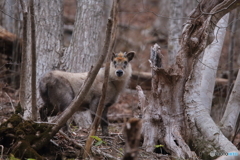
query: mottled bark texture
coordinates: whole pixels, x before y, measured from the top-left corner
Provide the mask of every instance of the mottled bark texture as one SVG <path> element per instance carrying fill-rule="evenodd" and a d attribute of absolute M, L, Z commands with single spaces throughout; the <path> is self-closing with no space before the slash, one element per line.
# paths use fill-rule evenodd
<path fill-rule="evenodd" d="M 92 65 L 96 63 L 99 58 L 104 39 L 104 31 L 103 29 L 106 25 L 106 19 L 104 19 L 104 10 L 103 10 L 105 2 L 102 0 L 93 1 L 95 0 L 82 0 L 77 2 L 77 8 L 78 8 L 76 17 L 75 22 L 73 35 L 69 46 L 65 52 L 62 60 L 63 64 L 61 68 L 67 71 L 76 72 L 84 72 L 89 71 Z"/>
<path fill-rule="evenodd" d="M 32 91 L 31 82 L 31 77 L 35 75 L 32 75 L 32 71 L 31 68 L 32 64 L 31 55 L 33 51 L 31 47 L 32 41 L 32 36 L 31 31 L 35 22 L 36 29 L 35 27 L 36 35 L 35 34 L 36 41 L 36 58 L 37 62 L 36 67 L 36 75 L 37 85 L 40 78 L 45 72 L 58 68 L 60 59 L 59 59 L 62 55 L 61 49 L 62 45 L 62 0 L 54 0 L 52 1 L 34 1 L 34 13 L 32 14 L 26 9 L 24 10 L 27 15 L 27 26 L 26 31 L 27 35 L 26 42 L 26 52 L 23 58 L 24 63 L 22 67 L 24 72 L 21 74 L 24 74 L 23 79 L 21 79 L 22 84 L 21 93 L 22 94 L 21 99 L 21 105 L 25 108 L 24 117 L 25 118 L 29 119 L 32 111 L 31 104 L 32 98 L 31 89 Z M 34 16 L 34 22 L 30 24 L 30 15 Z M 23 0 L 23 4 L 25 4 L 25 7 L 28 8 L 29 4 L 28 2 Z M 38 99 L 38 106 L 42 102 Z M 39 97 L 38 93 L 37 97 Z M 38 90 L 38 85 L 37 86 Z"/>
<path fill-rule="evenodd" d="M 168 23 L 169 23 L 168 38 L 168 65 L 172 65 L 175 64 L 176 56 L 180 46 L 179 41 L 180 43 L 180 39 L 183 22 L 183 3 L 184 5 L 183 0 L 171 0 L 170 3 L 170 7 L 169 9 L 170 15 Z"/>
<path fill-rule="evenodd" d="M 64 53 L 63 57 L 61 58 L 61 62 L 60 69 L 67 71 L 74 72 L 88 72 L 92 66 L 96 63 L 99 58 L 105 37 L 104 33 L 107 22 L 107 15 L 109 15 L 111 6 L 107 2 L 109 0 L 77 0 L 77 11 L 75 19 L 73 35 L 70 44 Z M 79 127 L 88 128 L 92 121 L 91 115 L 90 111 L 86 111 L 82 112 L 78 112 L 74 114 L 73 118 L 75 122 Z M 106 6 L 106 2 L 107 4 L 110 6 Z"/>
<path fill-rule="evenodd" d="M 154 62 L 160 62 L 159 58 L 161 58 L 159 51 L 160 49 L 156 45 L 152 48 L 153 58 L 151 58 L 152 66 L 152 94 L 149 99 L 149 103 L 143 113 L 143 128 L 144 142 L 143 146 L 149 151 L 153 151 L 156 144 L 162 144 L 164 145 L 163 149 L 172 155 L 181 158 L 195 158 L 197 154 L 205 159 L 209 159 L 209 153 L 212 151 L 226 152 L 237 149 L 233 144 L 224 137 L 220 130 L 213 121 L 209 115 L 209 111 L 203 107 L 192 107 L 194 102 L 195 102 L 191 90 L 195 89 L 195 85 L 198 81 L 191 83 L 195 72 L 195 67 L 201 55 L 205 49 L 215 39 L 214 30 L 219 20 L 227 13 L 240 5 L 239 1 L 229 0 L 212 0 L 214 1 L 202 0 L 191 14 L 183 29 L 180 46 L 180 49 L 177 54 L 175 64 L 171 68 L 161 67 L 161 64 Z"/>

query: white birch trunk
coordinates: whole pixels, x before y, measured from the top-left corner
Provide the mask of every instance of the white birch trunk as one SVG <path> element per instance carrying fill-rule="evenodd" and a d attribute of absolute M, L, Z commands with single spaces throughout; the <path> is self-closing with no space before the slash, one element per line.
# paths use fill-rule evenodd
<path fill-rule="evenodd" d="M 221 130 L 225 136 L 229 139 L 232 138 L 233 135 L 235 130 L 236 124 L 240 111 L 240 71 L 239 69 L 237 78 L 236 80 L 232 91 L 230 97 L 225 111 L 222 119 L 221 120 Z"/>
<path fill-rule="evenodd" d="M 212 102 L 214 89 L 215 85 L 216 74 L 218 67 L 219 61 L 222 51 L 223 44 L 225 38 L 226 28 L 228 24 L 229 14 L 222 18 L 222 20 L 218 24 L 222 26 L 217 26 L 215 30 L 214 31 L 215 39 L 204 51 L 203 61 L 199 60 L 198 65 L 202 66 L 201 69 L 202 78 L 201 81 L 201 92 L 200 90 L 201 97 L 200 97 L 202 101 L 201 101 L 205 107 L 208 111 L 210 114 Z"/>
<path fill-rule="evenodd" d="M 219 59 L 220 53 L 216 53 L 221 51 L 222 46 L 222 42 L 224 38 L 227 24 L 228 15 L 227 15 L 220 20 L 217 25 L 221 28 L 216 27 L 217 33 L 217 41 L 212 43 L 205 51 L 204 59 L 210 58 L 208 60 L 204 60 L 205 63 L 207 63 L 204 70 L 201 72 L 200 65 L 196 65 L 194 66 L 192 75 L 189 78 L 186 84 L 184 97 L 184 101 L 186 108 L 185 114 L 188 120 L 188 122 L 194 141 L 193 143 L 204 153 L 209 153 L 215 151 L 214 146 L 219 148 L 218 152 L 228 152 L 232 151 L 237 150 L 235 146 L 225 137 L 209 115 L 209 104 L 211 100 L 207 97 L 202 94 L 208 95 L 212 94 L 213 87 L 208 85 L 212 84 L 214 87 L 215 75 L 216 71 L 212 70 L 211 68 L 207 68 L 211 61 L 213 67 L 216 67 L 218 65 L 218 61 L 217 56 Z M 201 63 L 199 60 L 197 63 Z"/>

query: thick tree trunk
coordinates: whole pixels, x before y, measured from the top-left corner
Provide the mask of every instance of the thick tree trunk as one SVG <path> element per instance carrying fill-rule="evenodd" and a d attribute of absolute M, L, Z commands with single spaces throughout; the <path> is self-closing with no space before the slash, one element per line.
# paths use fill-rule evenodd
<path fill-rule="evenodd" d="M 179 49 L 180 45 L 179 46 L 181 32 L 182 28 L 183 20 L 181 17 L 183 17 L 183 0 L 171 0 L 170 3 L 170 10 L 169 8 L 170 14 L 169 24 L 168 37 L 168 65 L 171 66 L 174 64 L 175 64 L 176 56 L 177 53 Z"/>
<path fill-rule="evenodd" d="M 103 43 L 104 37 L 104 31 L 103 29 L 106 25 L 107 19 L 104 19 L 104 12 L 103 8 L 105 3 L 104 0 L 82 0 L 77 2 L 77 8 L 78 8 L 76 17 L 75 22 L 73 36 L 71 40 L 70 45 L 65 52 L 62 58 L 63 66 L 62 64 L 61 68 L 67 71 L 76 72 L 84 72 L 89 71 L 92 65 L 95 64 L 99 57 Z"/>
<path fill-rule="evenodd" d="M 149 103 L 143 114 L 143 130 L 144 140 L 143 147 L 146 147 L 146 151 L 153 151 L 155 145 L 164 145 L 164 150 L 174 156 L 183 158 L 190 157 L 196 157 L 194 153 L 192 153 L 188 145 L 184 140 L 184 134 L 181 130 L 186 127 L 184 123 L 184 112 L 182 107 L 180 104 L 182 103 L 180 98 L 178 98 L 181 93 L 183 89 L 178 84 L 176 87 L 176 82 L 179 77 L 177 76 L 170 76 L 168 72 L 163 68 L 161 66 L 159 62 L 161 61 L 159 56 L 161 53 L 159 45 L 155 45 L 151 51 L 152 73 L 152 95 L 150 99 Z"/>
<path fill-rule="evenodd" d="M 20 19 L 20 8 L 19 1 L 11 0 L 5 0 L 0 2 L 0 6 L 1 10 L 0 15 L 0 25 L 7 29 L 8 31 L 17 35 L 20 35 L 20 29 L 21 23 L 19 23 Z"/>
<path fill-rule="evenodd" d="M 77 2 L 77 14 L 75 20 L 74 30 L 72 38 L 69 46 L 66 50 L 62 59 L 62 64 L 60 67 L 61 69 L 72 72 L 88 72 L 92 66 L 96 63 L 99 58 L 101 50 L 103 45 L 104 39 L 104 30 L 106 26 L 107 20 L 106 15 L 109 15 L 109 9 L 105 7 L 106 0 L 82 0 Z M 75 123 L 81 128 L 88 128 L 92 121 L 91 114 L 89 110 L 81 112 L 76 112 L 73 116 Z"/>
<path fill-rule="evenodd" d="M 158 52 L 157 45 L 153 49 L 156 53 L 153 52 L 151 60 L 152 62 L 152 95 L 144 112 L 143 119 L 143 128 L 144 142 L 143 146 L 149 151 L 154 151 L 154 145 L 159 144 L 164 144 L 164 150 L 174 156 L 185 158 L 194 158 L 195 154 L 190 150 L 194 150 L 199 155 L 208 156 L 211 151 L 227 152 L 236 150 L 236 148 L 231 142 L 226 139 L 210 117 L 208 108 L 210 107 L 201 105 L 199 106 L 193 104 L 199 104 L 199 99 L 203 97 L 200 94 L 201 88 L 194 85 L 200 85 L 198 78 L 195 74 L 197 72 L 195 68 L 201 54 L 208 45 L 211 44 L 214 39 L 214 29 L 219 20 L 227 13 L 240 5 L 237 1 L 229 0 L 220 0 L 210 1 L 204 0 L 199 3 L 197 8 L 193 11 L 183 30 L 180 48 L 177 55 L 175 64 L 170 69 L 161 67 L 160 60 L 161 57 Z M 198 101 L 194 101 L 196 97 Z"/>
<path fill-rule="evenodd" d="M 225 28 L 223 28 L 227 26 L 228 18 L 228 14 L 217 24 L 221 29 L 216 28 L 216 40 L 210 45 L 205 49 L 204 53 L 203 64 L 207 66 L 202 68 L 202 62 L 197 62 L 193 67 L 193 71 L 190 78 L 188 80 L 185 87 L 184 101 L 186 108 L 185 116 L 188 122 L 189 128 L 191 131 L 190 135 L 192 136 L 191 140 L 203 155 L 207 156 L 211 152 L 216 150 L 219 152 L 229 152 L 237 149 L 230 141 L 228 141 L 223 135 L 210 116 L 210 112 L 211 102 L 214 86 L 214 79 L 216 74 L 216 70 L 220 56 L 223 42 L 225 35 Z"/>
<path fill-rule="evenodd" d="M 49 2 L 47 1 L 35 1 L 34 6 L 34 12 L 36 31 L 36 46 L 37 60 L 36 77 L 37 83 L 41 76 L 46 72 L 59 67 L 60 58 L 62 55 L 61 46 L 62 48 L 62 0 L 54 0 Z M 30 57 L 33 51 L 31 47 L 32 42 L 31 33 L 32 26 L 30 23 L 30 13 L 28 12 L 29 18 L 28 16 L 27 34 L 28 32 L 27 41 L 27 48 L 26 53 L 27 59 L 23 65 L 27 66 L 24 74 L 25 79 L 21 80 L 25 87 L 22 92 L 23 95 L 21 99 L 21 106 L 25 107 L 24 118 L 28 119 L 31 117 L 30 114 L 32 111 L 32 105 L 31 103 L 32 99 L 31 76 L 32 78 L 31 70 L 32 62 Z M 37 95 L 38 99 L 38 105 L 40 105 L 41 101 L 39 98 L 39 95 Z M 30 5 L 26 3 L 27 6 Z M 37 87 L 38 90 L 38 84 Z"/>

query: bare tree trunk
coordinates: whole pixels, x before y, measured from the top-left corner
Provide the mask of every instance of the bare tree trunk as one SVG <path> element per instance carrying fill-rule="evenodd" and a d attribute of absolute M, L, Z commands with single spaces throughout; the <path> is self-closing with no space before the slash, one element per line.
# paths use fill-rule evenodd
<path fill-rule="evenodd" d="M 60 129 L 75 112 L 78 108 L 83 102 L 84 99 L 88 92 L 96 77 L 98 72 L 100 69 L 107 55 L 108 51 L 108 47 L 111 36 L 111 34 L 110 33 L 107 37 L 106 35 L 105 44 L 102 50 L 102 53 L 96 64 L 93 68 L 88 74 L 88 76 L 85 81 L 85 82 L 82 87 L 81 87 L 79 92 L 69 106 L 62 114 L 56 122 L 56 123 L 48 134 L 50 134 L 49 135 L 38 141 L 33 145 L 33 148 L 37 150 L 43 147 Z M 111 22 L 112 23 L 110 19 L 109 20 L 109 26 Z"/>
<path fill-rule="evenodd" d="M 104 20 L 104 0 L 82 0 L 77 2 L 77 8 L 78 8 L 76 17 L 75 22 L 73 36 L 71 40 L 70 45 L 65 52 L 62 58 L 63 66 L 62 64 L 61 69 L 68 71 L 75 72 L 84 72 L 89 71 L 92 65 L 95 64 L 99 57 L 99 53 L 103 44 L 104 37 L 104 33 L 103 26 L 106 27 L 106 20 Z"/>
<path fill-rule="evenodd" d="M 28 33 L 27 40 L 27 50 L 26 54 L 27 58 L 25 61 L 24 65 L 26 65 L 26 72 L 24 73 L 26 78 L 22 79 L 22 83 L 25 83 L 25 87 L 21 92 L 26 95 L 22 96 L 21 102 L 23 107 L 25 107 L 24 118 L 29 119 L 32 112 L 32 105 L 31 103 L 33 98 L 31 92 L 33 88 L 30 86 L 35 85 L 38 89 L 38 81 L 41 76 L 47 71 L 49 71 L 55 68 L 59 68 L 59 59 L 61 55 L 62 39 L 62 0 L 55 0 L 51 1 L 34 1 L 34 14 L 29 14 L 29 19 L 27 27 L 27 31 L 31 31 L 32 27 L 34 27 L 34 22 L 36 27 L 36 46 L 37 60 L 38 58 L 37 64 L 34 64 L 33 63 L 30 56 L 33 52 L 34 48 L 31 48 L 32 41 L 34 40 L 34 35 L 31 34 L 31 32 L 26 32 Z M 31 67 L 32 65 L 36 65 L 36 84 L 32 84 L 30 76 L 31 77 L 35 76 L 32 72 Z M 30 15 L 34 16 L 35 21 L 30 24 Z M 41 102 L 37 93 L 38 101 L 38 106 Z M 30 5 L 26 3 L 27 7 Z"/>
<path fill-rule="evenodd" d="M 194 67 L 193 65 L 193 72 L 191 76 L 188 80 L 185 87 L 186 91 L 184 95 L 184 102 L 186 106 L 186 111 L 185 115 L 186 115 L 191 132 L 192 136 L 193 143 L 195 143 L 203 154 L 205 151 L 205 156 L 209 153 L 217 149 L 220 152 L 229 152 L 237 149 L 230 141 L 228 141 L 223 135 L 217 125 L 213 121 L 209 113 L 211 105 L 211 101 L 215 82 L 216 70 L 220 56 L 223 42 L 225 35 L 225 28 L 223 28 L 227 26 L 228 18 L 227 14 L 217 25 L 220 29 L 216 28 L 216 40 L 204 50 L 204 60 L 203 64 L 206 67 L 201 68 L 201 65 L 196 65 L 199 63 L 203 63 L 198 61 Z M 201 145 L 197 143 L 201 141 Z"/>
<path fill-rule="evenodd" d="M 110 67 L 110 52 L 111 54 L 113 47 L 112 49 L 115 40 L 117 21 L 116 17 L 117 17 L 118 10 L 119 0 L 117 0 L 113 2 L 111 10 L 111 15 L 107 25 L 105 46 L 104 48 L 106 48 L 106 51 L 103 52 L 108 52 L 106 60 L 107 62 L 105 66 L 104 81 L 102 88 L 102 95 L 99 102 L 96 113 L 96 115 L 92 124 L 91 129 L 86 142 L 85 147 L 84 158 L 87 158 L 88 155 L 90 155 L 90 150 L 93 140 L 92 136 L 95 136 L 100 123 L 101 119 L 105 106 L 105 99 L 106 97 L 108 84 Z"/>
<path fill-rule="evenodd" d="M 214 31 L 215 40 L 203 51 L 203 59 L 201 60 L 199 59 L 197 63 L 197 67 L 199 67 L 201 76 L 197 78 L 203 77 L 202 78 L 200 82 L 201 87 L 200 92 L 201 101 L 203 105 L 208 111 L 210 114 L 212 103 L 213 95 L 215 84 L 216 75 L 220 57 L 222 52 L 222 49 L 225 37 L 226 28 L 228 23 L 229 15 L 228 15 L 223 18 L 222 19 L 218 24 Z"/>
<path fill-rule="evenodd" d="M 211 44 L 214 39 L 214 30 L 219 20 L 227 13 L 240 5 L 239 3 L 233 0 L 217 0 L 211 1 L 203 0 L 198 5 L 196 9 L 191 13 L 190 17 L 183 30 L 182 35 L 181 47 L 177 54 L 176 63 L 170 69 L 163 67 L 159 64 L 161 58 L 158 47 L 154 46 L 152 53 L 154 59 L 151 58 L 153 75 L 152 86 L 152 94 L 143 116 L 143 128 L 144 142 L 143 146 L 146 147 L 147 151 L 153 151 L 155 145 L 160 143 L 164 145 L 164 150 L 168 153 L 179 158 L 196 158 L 196 156 L 191 150 L 193 148 L 198 155 L 202 155 L 207 160 L 210 152 L 216 150 L 220 152 L 227 152 L 232 150 L 236 150 L 236 147 L 224 137 L 220 130 L 213 121 L 210 116 L 206 106 L 198 106 L 193 104 L 199 104 L 201 96 L 200 94 L 201 88 L 194 85 L 199 85 L 198 77 L 195 75 L 197 63 L 200 56 L 208 45 Z M 198 99 L 194 99 L 199 95 Z"/>
<path fill-rule="evenodd" d="M 229 139 L 232 139 L 236 126 L 237 121 L 240 111 L 240 75 L 240 71 L 239 69 L 237 78 L 236 80 L 232 91 L 230 97 L 225 111 L 223 117 L 221 121 L 221 130 L 225 136 Z"/>
<path fill-rule="evenodd" d="M 20 24 L 21 26 L 20 22 L 19 24 L 20 18 L 19 2 L 14 0 L 4 0 L 0 2 L 0 6 L 1 10 L 0 15 L 0 25 L 7 29 L 8 31 L 17 35 L 20 35 L 19 30 L 20 32 Z"/>
<path fill-rule="evenodd" d="M 36 41 L 35 26 L 34 9 L 34 4 L 33 0 L 30 0 L 30 13 L 31 29 L 31 45 L 32 55 L 31 53 L 32 59 L 31 58 L 32 64 L 32 79 L 31 83 L 32 93 L 32 104 L 31 102 L 32 108 L 32 120 L 36 121 L 37 119 L 37 108 L 36 97 L 37 99 L 36 90 L 36 62 L 37 64 L 36 57 Z"/>
<path fill-rule="evenodd" d="M 179 41 L 180 43 L 180 38 L 182 27 L 183 21 L 182 16 L 183 18 L 183 0 L 170 0 L 170 9 L 169 7 L 170 15 L 169 23 L 168 38 L 168 65 L 171 66 L 174 64 L 175 64 L 176 59 L 176 55 L 178 51 L 180 46 Z"/>
<path fill-rule="evenodd" d="M 89 71 L 92 66 L 96 63 L 100 56 L 99 52 L 101 51 L 103 44 L 104 36 L 104 30 L 106 26 L 107 20 L 106 15 L 109 15 L 110 11 L 108 8 L 111 8 L 111 5 L 107 7 L 105 6 L 106 0 L 82 0 L 77 2 L 77 9 L 78 7 L 77 14 L 75 20 L 74 30 L 72 38 L 69 46 L 65 51 L 63 56 L 61 60 L 62 64 L 60 67 L 61 69 L 72 72 L 85 72 Z M 81 112 L 77 112 L 72 116 L 75 122 L 79 128 L 87 128 L 91 125 L 92 121 L 91 112 L 88 110 Z"/>
<path fill-rule="evenodd" d="M 170 77 L 163 67 L 161 67 L 160 62 L 160 56 L 161 52 L 159 46 L 155 44 L 151 51 L 152 73 L 152 95 L 143 115 L 143 130 L 144 140 L 143 147 L 145 147 L 147 151 L 153 151 L 155 145 L 164 144 L 164 150 L 174 156 L 183 158 L 184 157 L 197 157 L 191 151 L 188 145 L 184 140 L 184 135 L 182 135 L 181 128 L 185 128 L 184 123 L 183 110 L 180 104 L 181 102 L 177 95 L 183 91 L 178 85 L 175 89 L 174 85 L 176 85 L 176 77 Z"/>
<path fill-rule="evenodd" d="M 28 16 L 27 5 L 24 0 L 22 0 L 20 1 L 23 12 L 23 38 L 22 51 L 22 55 L 21 60 L 22 58 L 21 65 L 21 69 L 20 86 L 20 92 L 19 97 L 21 106 L 24 107 L 26 104 L 26 100 L 25 102 L 26 97 L 25 90 L 26 92 L 27 83 L 26 85 L 27 75 L 27 42 L 27 35 L 28 29 L 27 31 L 28 20 Z M 30 115 L 26 116 L 29 117 L 30 117 Z"/>
<path fill-rule="evenodd" d="M 20 93 L 20 101 L 21 105 L 24 110 L 24 118 L 27 119 L 32 119 L 32 111 L 31 113 L 32 108 L 31 104 L 32 100 L 31 91 L 31 68 L 32 64 L 31 57 L 31 33 L 30 14 L 28 10 L 27 9 L 29 5 L 25 0 L 22 0 L 21 3 L 24 12 L 23 13 L 23 46 L 22 57 L 21 74 Z"/>
<path fill-rule="evenodd" d="M 230 41 L 228 55 L 228 88 L 227 93 L 229 93 L 230 94 L 234 79 L 234 72 L 233 68 L 234 58 L 235 40 L 235 36 L 237 27 L 236 28 L 237 24 L 237 13 L 238 13 L 236 9 L 233 13 L 233 21 L 230 32 Z"/>

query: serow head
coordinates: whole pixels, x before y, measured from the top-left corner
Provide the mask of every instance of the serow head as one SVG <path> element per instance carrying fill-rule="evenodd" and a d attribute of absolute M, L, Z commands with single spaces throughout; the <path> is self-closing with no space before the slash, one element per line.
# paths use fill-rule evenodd
<path fill-rule="evenodd" d="M 111 69 L 113 71 L 112 69 L 114 69 L 115 75 L 120 78 L 120 77 L 124 77 L 124 74 L 127 72 L 131 72 L 131 65 L 130 67 L 129 62 L 133 59 L 135 52 L 132 51 L 127 53 L 126 52 L 122 53 L 124 52 L 117 53 L 113 53 L 112 58 Z M 130 74 L 132 73 L 127 73 Z"/>

